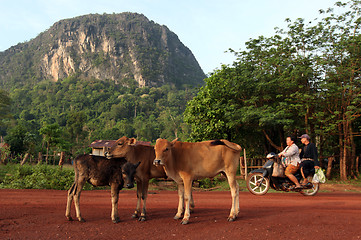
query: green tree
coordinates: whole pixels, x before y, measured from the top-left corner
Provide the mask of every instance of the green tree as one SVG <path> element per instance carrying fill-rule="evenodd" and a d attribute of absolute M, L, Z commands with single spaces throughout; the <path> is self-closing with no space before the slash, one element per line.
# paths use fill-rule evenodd
<path fill-rule="evenodd" d="M 74 141 L 75 139 L 75 143 L 78 144 L 79 142 L 80 137 L 83 132 L 83 128 L 87 118 L 86 114 L 82 111 L 78 112 L 73 111 L 69 113 L 66 127 L 67 131 L 69 134 L 71 141 Z"/>
<path fill-rule="evenodd" d="M 252 149 L 247 143 L 258 145 L 258 149 L 268 149 L 267 144 L 279 150 L 281 150 L 285 134 L 297 134 L 305 132 L 313 136 L 320 149 L 334 150 L 331 146 L 339 146 L 340 160 L 340 178 L 345 179 L 350 172 L 350 166 L 355 156 L 356 146 L 353 135 L 355 128 L 355 122 L 360 116 L 360 62 L 361 57 L 359 28 L 361 23 L 360 12 L 361 1 L 352 0 L 346 3 L 335 3 L 341 13 L 335 15 L 332 8 L 319 13 L 327 15 L 315 24 L 301 19 L 292 22 L 288 19 L 289 24 L 286 30 L 278 29 L 273 37 L 266 38 L 262 36 L 246 43 L 246 50 L 239 52 L 232 51 L 238 58 L 232 66 L 224 66 L 219 70 L 215 71 L 206 81 L 207 85 L 201 88 L 197 96 L 189 103 L 185 112 L 185 121 L 191 126 L 192 132 L 191 137 L 194 141 L 212 138 L 226 138 L 237 141 Z M 254 136 L 259 139 L 267 139 L 266 143 L 255 140 Z M 333 136 L 338 136 L 336 143 Z"/>
<path fill-rule="evenodd" d="M 346 180 L 352 173 L 351 165 L 355 159 L 356 151 L 356 147 L 354 139 L 354 123 L 361 115 L 361 40 L 360 29 L 361 19 L 361 1 L 352 0 L 346 3 L 337 2 L 336 5 L 340 14 L 335 14 L 333 9 L 329 9 L 320 13 L 326 15 L 318 25 L 319 30 L 317 45 L 322 52 L 319 56 L 318 61 L 318 65 L 321 69 L 324 75 L 321 84 L 321 89 L 320 97 L 325 101 L 320 110 L 323 114 L 319 116 L 322 121 L 322 130 L 324 134 L 337 136 L 340 156 L 340 176 L 342 180 Z"/>
<path fill-rule="evenodd" d="M 5 140 L 10 146 L 11 153 L 20 154 L 24 153 L 27 149 L 24 141 L 26 137 L 27 132 L 28 132 L 26 128 L 21 124 L 18 124 L 9 130 L 8 134 L 5 138 Z"/>
<path fill-rule="evenodd" d="M 46 163 L 48 163 L 49 151 L 50 148 L 53 147 L 62 142 L 61 138 L 63 137 L 63 134 L 58 123 L 54 123 L 52 124 L 45 124 L 39 131 L 39 133 L 43 136 L 43 140 L 46 144 Z"/>

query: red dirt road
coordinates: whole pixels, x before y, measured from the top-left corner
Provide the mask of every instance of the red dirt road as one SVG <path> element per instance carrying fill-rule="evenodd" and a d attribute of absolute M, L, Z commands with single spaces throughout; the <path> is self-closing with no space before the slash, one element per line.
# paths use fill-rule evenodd
<path fill-rule="evenodd" d="M 43 190 L 8 190 L 0 189 L 0 239 L 146 239 L 270 239 L 345 239 L 361 239 L 361 194 L 345 193 L 320 193 L 313 197 L 305 197 L 297 193 L 291 194 L 279 193 L 267 194 L 261 197 L 254 196 L 247 192 L 240 192 L 240 204 L 241 210 L 238 219 L 234 222 L 227 222 L 231 201 L 230 192 L 194 192 L 194 198 L 196 206 L 195 211 L 191 216 L 189 224 L 184 226 L 180 224 L 180 220 L 173 220 L 178 201 L 178 194 L 173 191 L 159 191 L 149 195 L 147 204 L 148 210 L 148 220 L 144 222 L 139 222 L 131 218 L 136 202 L 136 193 L 132 191 L 124 191 L 120 192 L 119 207 L 120 223 L 112 224 L 110 217 L 111 208 L 110 197 L 110 190 L 83 191 L 80 203 L 82 215 L 87 222 L 68 221 L 64 218 L 67 191 Z M 76 215 L 72 206 L 72 216 Z"/>

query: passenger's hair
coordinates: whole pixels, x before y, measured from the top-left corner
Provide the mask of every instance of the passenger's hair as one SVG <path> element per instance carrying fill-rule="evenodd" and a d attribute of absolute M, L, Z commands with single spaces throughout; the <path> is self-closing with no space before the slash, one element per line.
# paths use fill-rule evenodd
<path fill-rule="evenodd" d="M 291 139 L 291 142 L 292 140 L 295 144 L 296 142 L 296 137 L 292 135 L 290 135 L 286 137 Z"/>

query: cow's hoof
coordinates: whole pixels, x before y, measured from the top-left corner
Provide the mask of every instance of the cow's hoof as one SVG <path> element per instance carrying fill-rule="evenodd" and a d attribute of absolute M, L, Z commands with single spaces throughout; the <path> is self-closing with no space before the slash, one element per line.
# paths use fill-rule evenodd
<path fill-rule="evenodd" d="M 176 220 L 180 219 L 182 217 L 178 215 L 175 215 L 174 218 Z"/>
<path fill-rule="evenodd" d="M 78 221 L 81 222 L 86 222 L 85 219 L 81 218 L 78 218 Z"/>
<path fill-rule="evenodd" d="M 68 222 L 69 221 L 73 221 L 73 218 L 69 216 L 70 217 L 67 217 Z"/>
<path fill-rule="evenodd" d="M 144 216 L 142 216 L 137 220 L 142 222 L 146 221 L 146 217 Z"/>
<path fill-rule="evenodd" d="M 227 221 L 228 220 L 230 222 L 231 222 L 235 221 L 236 217 L 228 217 Z"/>
<path fill-rule="evenodd" d="M 138 218 L 138 214 L 134 213 L 132 216 L 132 218 Z"/>
<path fill-rule="evenodd" d="M 183 225 L 187 225 L 189 222 L 189 220 L 182 220 L 181 223 Z"/>
<path fill-rule="evenodd" d="M 120 222 L 120 218 L 118 217 L 114 219 L 113 218 L 112 222 L 115 223 L 115 224 Z"/>

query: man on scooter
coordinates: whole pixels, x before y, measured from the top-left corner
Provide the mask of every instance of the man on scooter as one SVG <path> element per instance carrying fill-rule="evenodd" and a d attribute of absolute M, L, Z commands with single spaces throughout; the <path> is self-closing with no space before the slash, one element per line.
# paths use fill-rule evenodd
<path fill-rule="evenodd" d="M 295 136 L 290 136 L 286 138 L 286 142 L 287 146 L 282 152 L 277 155 L 280 157 L 285 157 L 285 166 L 286 164 L 285 174 L 291 181 L 295 183 L 296 186 L 295 189 L 302 189 L 302 187 L 295 176 L 293 175 L 299 170 L 300 160 L 299 153 L 299 149 L 297 145 L 295 144 L 296 140 Z"/>
<path fill-rule="evenodd" d="M 304 184 L 305 186 L 308 182 L 307 178 L 313 168 L 319 168 L 318 156 L 317 149 L 315 145 L 315 144 L 310 142 L 310 138 L 308 134 L 304 134 L 300 137 L 303 145 L 300 155 L 301 161 L 300 167 L 301 169 L 301 173 L 304 179 L 303 185 Z"/>

